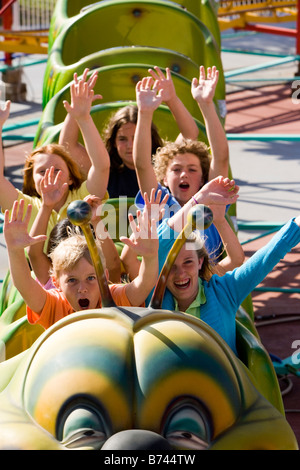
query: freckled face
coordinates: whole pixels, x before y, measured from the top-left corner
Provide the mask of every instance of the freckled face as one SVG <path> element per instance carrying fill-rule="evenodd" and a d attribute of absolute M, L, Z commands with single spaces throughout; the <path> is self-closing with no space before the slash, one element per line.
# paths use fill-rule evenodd
<path fill-rule="evenodd" d="M 198 290 L 198 273 L 203 263 L 203 259 L 198 259 L 198 256 L 195 250 L 187 249 L 185 244 L 177 257 L 171 269 L 166 286 L 177 300 L 180 310 L 185 311 L 197 296 Z"/>
<path fill-rule="evenodd" d="M 133 146 L 134 136 L 136 128 L 136 125 L 132 123 L 126 123 L 121 126 L 117 133 L 116 138 L 116 142 L 115 142 L 118 153 L 124 164 L 130 169 L 134 169 L 133 156 Z"/>
<path fill-rule="evenodd" d="M 169 187 L 172 194 L 182 206 L 200 189 L 203 184 L 203 174 L 199 159 L 196 155 L 189 153 L 176 155 L 170 163 L 167 169 L 166 175 L 164 179 L 164 184 Z"/>
<path fill-rule="evenodd" d="M 80 311 L 86 309 L 92 309 L 98 307 L 100 296 L 100 291 L 95 271 L 93 267 L 85 258 L 81 258 L 75 266 L 71 269 L 62 271 L 59 276 L 56 282 L 58 286 L 63 293 L 74 310 L 75 311 Z"/>
<path fill-rule="evenodd" d="M 69 185 L 71 185 L 73 181 L 72 181 L 68 167 L 65 161 L 59 155 L 51 154 L 39 154 L 35 159 L 33 167 L 33 178 L 36 190 L 40 196 L 41 194 L 41 182 L 45 174 L 46 169 L 50 169 L 50 167 L 54 166 L 54 172 L 55 176 L 61 170 L 62 176 L 62 184 L 66 182 Z"/>

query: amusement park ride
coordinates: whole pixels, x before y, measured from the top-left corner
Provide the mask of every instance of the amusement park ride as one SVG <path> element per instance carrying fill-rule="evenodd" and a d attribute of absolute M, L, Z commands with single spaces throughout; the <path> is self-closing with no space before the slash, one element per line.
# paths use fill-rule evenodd
<path fill-rule="evenodd" d="M 5 346 L 6 360 L 0 363 L 0 449 L 84 449 L 121 450 L 280 449 L 298 449 L 296 438 L 286 419 L 276 373 L 270 357 L 262 345 L 253 321 L 251 307 L 239 309 L 236 322 L 239 351 L 238 358 L 221 338 L 205 323 L 187 314 L 160 309 L 169 270 L 185 239 L 186 234 L 195 228 L 197 212 L 192 213 L 179 241 L 170 252 L 160 276 L 149 308 L 116 307 L 111 299 L 101 263 L 96 255 L 89 227 L 89 212 L 84 202 L 77 201 L 68 209 L 68 216 L 73 223 L 81 226 L 86 237 L 97 274 L 104 307 L 95 311 L 75 312 L 46 330 L 28 324 L 23 300 L 12 285 L 9 271 L 2 285 L 0 300 L 0 344 Z M 99 70 L 101 93 L 105 88 L 104 99 L 91 110 L 100 132 L 106 118 L 113 111 L 134 101 L 134 85 L 150 66 L 171 67 L 180 99 L 189 107 L 190 81 L 201 64 L 208 66 L 212 60 L 221 72 L 215 102 L 222 120 L 222 102 L 225 98 L 225 83 L 220 54 L 220 31 L 231 28 L 290 35 L 296 38 L 296 57 L 300 51 L 297 14 L 297 1 L 246 2 L 220 1 L 217 8 L 213 1 L 182 0 L 177 2 L 158 0 L 106 0 L 95 2 L 80 0 L 57 0 L 49 31 L 22 32 L 10 31 L 4 20 L 0 50 L 7 53 L 49 54 L 44 80 L 43 111 L 34 142 L 35 146 L 57 140 L 65 114 L 62 103 L 68 96 L 74 70 L 80 75 L 86 68 Z M 157 112 L 155 119 L 163 137 L 174 138 L 169 110 L 162 105 Z M 202 140 L 207 140 L 201 115 L 192 109 Z M 287 21 L 297 21 L 297 28 L 293 30 L 265 25 Z M 13 1 L 2 2 L 1 14 L 8 14 Z M 210 211 L 206 209 L 204 225 L 212 222 Z M 110 34 L 98 34 L 101 28 Z M 180 36 L 174 24 L 182 31 Z"/>

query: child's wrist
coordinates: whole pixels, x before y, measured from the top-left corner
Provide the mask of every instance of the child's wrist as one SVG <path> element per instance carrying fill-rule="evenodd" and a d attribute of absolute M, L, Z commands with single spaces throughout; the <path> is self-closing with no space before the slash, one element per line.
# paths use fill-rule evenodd
<path fill-rule="evenodd" d="M 44 211 L 48 211 L 50 214 L 54 208 L 55 204 L 51 204 L 45 203 L 43 200 L 41 207 Z"/>
<path fill-rule="evenodd" d="M 92 118 L 90 114 L 85 114 L 87 115 L 82 115 L 75 117 L 76 120 L 78 124 L 82 124 L 87 123 L 92 120 Z"/>

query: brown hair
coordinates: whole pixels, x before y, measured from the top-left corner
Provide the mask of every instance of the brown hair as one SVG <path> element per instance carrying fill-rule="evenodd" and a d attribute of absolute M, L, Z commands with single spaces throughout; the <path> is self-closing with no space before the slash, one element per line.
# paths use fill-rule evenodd
<path fill-rule="evenodd" d="M 203 177 L 203 184 L 207 183 L 209 176 L 209 172 L 211 160 L 211 156 L 208 148 L 204 142 L 187 139 L 181 139 L 180 142 L 167 142 L 163 147 L 159 148 L 153 158 L 154 162 L 154 169 L 156 176 L 158 182 L 162 184 L 167 172 L 167 169 L 170 163 L 176 155 L 180 154 L 191 153 L 195 155 L 200 161 Z"/>
<path fill-rule="evenodd" d="M 50 144 L 47 144 L 38 148 L 34 149 L 26 158 L 24 167 L 23 172 L 24 172 L 23 189 L 22 188 L 23 193 L 32 196 L 40 197 L 36 190 L 34 183 L 33 176 L 33 172 L 34 164 L 36 159 L 40 154 L 44 154 L 57 155 L 62 158 L 65 162 L 69 170 L 70 177 L 73 183 L 69 186 L 69 190 L 78 189 L 84 181 L 77 163 L 73 160 L 71 156 L 64 146 L 54 143 Z"/>
<path fill-rule="evenodd" d="M 111 165 L 111 170 L 115 170 L 122 171 L 124 167 L 124 164 L 117 151 L 116 144 L 116 139 L 117 133 L 121 126 L 127 123 L 132 123 L 136 125 L 137 121 L 138 110 L 137 106 L 129 105 L 120 109 L 115 113 L 112 116 L 104 132 L 104 141 L 108 152 L 110 157 Z M 163 142 L 159 135 L 157 128 L 153 122 L 151 126 L 152 146 L 152 154 L 154 154 L 158 148 L 162 146 Z"/>

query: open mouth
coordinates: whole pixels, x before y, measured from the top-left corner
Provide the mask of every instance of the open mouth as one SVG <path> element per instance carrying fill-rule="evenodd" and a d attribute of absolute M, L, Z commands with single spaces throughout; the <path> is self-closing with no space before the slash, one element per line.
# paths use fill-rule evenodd
<path fill-rule="evenodd" d="M 177 289 L 181 289 L 182 290 L 187 289 L 190 285 L 190 279 L 185 280 L 179 281 L 174 282 L 174 284 Z"/>
<path fill-rule="evenodd" d="M 180 183 L 179 186 L 180 189 L 185 191 L 189 189 L 190 185 L 187 183 Z"/>
<path fill-rule="evenodd" d="M 82 298 L 78 300 L 78 302 L 79 306 L 83 309 L 88 309 L 89 307 L 90 302 L 89 299 L 85 298 Z"/>

